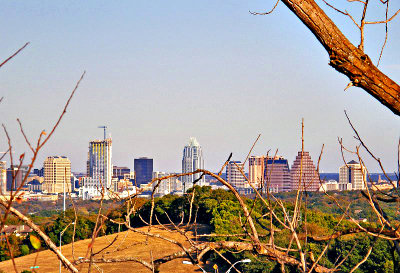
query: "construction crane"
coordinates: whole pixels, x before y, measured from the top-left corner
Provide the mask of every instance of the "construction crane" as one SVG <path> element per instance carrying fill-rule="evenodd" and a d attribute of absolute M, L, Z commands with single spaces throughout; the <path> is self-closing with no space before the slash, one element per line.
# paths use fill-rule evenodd
<path fill-rule="evenodd" d="M 105 125 L 101 126 L 98 126 L 98 128 L 100 128 L 104 130 L 104 141 L 106 138 L 106 132 L 107 126 L 103 126 Z"/>

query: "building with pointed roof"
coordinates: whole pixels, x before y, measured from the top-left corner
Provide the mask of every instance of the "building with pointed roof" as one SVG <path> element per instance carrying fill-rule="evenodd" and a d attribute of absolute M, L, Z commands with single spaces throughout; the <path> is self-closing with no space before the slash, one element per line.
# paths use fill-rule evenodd
<path fill-rule="evenodd" d="M 304 151 L 299 151 L 293 163 L 291 170 L 291 190 L 297 190 L 299 189 L 309 191 L 318 191 L 320 187 L 319 175 L 316 169 L 311 157 L 308 152 Z"/>
<path fill-rule="evenodd" d="M 201 147 L 199 143 L 195 137 L 190 137 L 189 142 L 184 148 L 183 152 L 182 165 L 182 173 L 187 173 L 195 171 L 198 169 L 204 169 L 204 161 Z M 196 181 L 196 185 L 202 186 L 205 185 L 205 177 L 200 178 L 201 174 L 197 172 L 196 174 L 184 176 L 182 178 L 183 187 L 183 191 L 186 192 L 189 188 L 193 187 L 193 182 Z"/>
<path fill-rule="evenodd" d="M 361 164 L 353 160 L 351 160 L 351 161 L 344 165 L 339 168 L 339 189 L 340 191 L 349 190 L 364 190 L 366 187 L 366 167 Z"/>

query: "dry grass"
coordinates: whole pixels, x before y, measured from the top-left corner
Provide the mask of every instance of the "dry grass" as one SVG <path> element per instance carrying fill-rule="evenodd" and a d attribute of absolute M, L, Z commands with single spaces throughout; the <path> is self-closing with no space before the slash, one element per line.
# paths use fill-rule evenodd
<path fill-rule="evenodd" d="M 110 252 L 104 255 L 105 258 L 136 257 L 151 262 L 151 252 L 154 259 L 160 258 L 173 252 L 181 250 L 178 246 L 160 239 L 154 238 L 149 238 L 149 242 L 146 246 L 146 236 L 127 231 L 116 234 L 100 237 L 96 239 L 94 247 L 94 253 L 105 247 L 118 235 L 116 242 L 104 252 Z M 18 271 L 29 270 L 33 271 L 30 266 L 36 265 L 40 267 L 34 272 L 59 272 L 59 262 L 55 255 L 49 250 L 45 250 L 40 252 L 17 258 L 15 260 Z M 100 263 L 92 268 L 91 272 L 113 272 L 117 273 L 128 272 L 152 272 L 138 263 L 130 262 L 123 263 L 112 263 L 114 264 Z M 182 264 L 183 259 L 177 259 L 160 266 L 161 272 L 172 272 L 176 273 L 193 272 L 202 272 L 199 268 L 193 265 Z M 157 233 L 164 236 L 181 242 L 185 242 L 185 237 L 175 232 L 170 232 L 154 226 L 151 233 Z M 86 254 L 90 240 L 82 240 L 74 244 L 75 254 L 75 258 L 84 257 Z M 4 262 L 0 263 L 0 270 L 7 272 L 15 272 L 13 268 L 12 261 L 9 260 Z M 62 247 L 62 251 L 72 262 L 72 249 L 71 244 Z M 77 268 L 82 272 L 88 272 L 88 264 L 81 264 Z M 103 254 L 99 254 L 95 258 L 101 258 Z M 63 267 L 61 272 L 68 272 Z M 147 227 L 141 229 L 147 232 Z M 190 246 L 186 242 L 184 246 Z"/>

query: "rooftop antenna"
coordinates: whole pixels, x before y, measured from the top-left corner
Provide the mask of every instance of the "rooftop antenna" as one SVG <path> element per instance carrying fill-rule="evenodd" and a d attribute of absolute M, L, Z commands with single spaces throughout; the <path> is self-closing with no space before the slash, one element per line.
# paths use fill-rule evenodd
<path fill-rule="evenodd" d="M 104 141 L 106 138 L 106 132 L 107 126 L 103 125 L 104 126 L 98 126 L 98 128 L 100 128 L 104 130 Z"/>

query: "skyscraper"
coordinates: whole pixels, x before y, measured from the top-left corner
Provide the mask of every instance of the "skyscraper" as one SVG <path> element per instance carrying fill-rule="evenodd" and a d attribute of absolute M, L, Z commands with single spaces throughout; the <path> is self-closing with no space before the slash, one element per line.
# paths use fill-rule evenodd
<path fill-rule="evenodd" d="M 281 156 L 277 156 L 273 157 L 269 157 L 265 158 L 264 164 L 265 168 L 264 175 L 264 192 L 268 188 L 270 192 L 275 192 L 290 191 L 291 183 L 290 168 L 289 170 L 288 160 Z"/>
<path fill-rule="evenodd" d="M 112 185 L 111 181 L 113 173 L 112 164 L 112 142 L 111 138 L 103 140 L 94 140 L 89 143 L 89 148 L 87 168 L 87 176 L 92 178 L 94 182 L 100 190 L 103 188 L 110 189 Z"/>
<path fill-rule="evenodd" d="M 341 166 L 339 170 L 339 189 L 340 191 L 347 190 L 364 190 L 366 187 L 366 167 L 361 164 L 353 160 L 342 166 Z"/>
<path fill-rule="evenodd" d="M 0 161 L 0 193 L 1 195 L 6 193 L 7 187 L 7 172 L 6 161 Z"/>
<path fill-rule="evenodd" d="M 249 156 L 249 180 L 255 188 L 263 188 L 264 191 L 267 191 L 267 187 L 270 192 L 290 191 L 290 170 L 288 164 L 287 159 L 280 156 L 271 157 L 269 156 Z"/>
<path fill-rule="evenodd" d="M 185 146 L 183 151 L 182 168 L 182 173 L 187 173 L 195 171 L 198 169 L 204 169 L 204 162 L 203 158 L 202 149 L 196 138 L 190 137 L 188 145 Z M 189 188 L 193 187 L 193 182 L 201 177 L 201 173 L 195 173 L 197 174 L 184 176 L 182 177 L 183 187 L 185 193 Z M 201 186 L 205 184 L 205 180 L 203 176 L 196 184 Z"/>
<path fill-rule="evenodd" d="M 137 159 L 134 159 L 134 160 L 135 182 L 138 187 L 142 184 L 148 183 L 151 182 L 152 178 L 153 170 L 153 158 L 141 157 Z"/>
<path fill-rule="evenodd" d="M 300 183 L 300 190 L 313 191 L 318 191 L 320 187 L 319 175 L 311 158 L 308 152 L 303 151 L 303 157 L 301 151 L 299 151 L 293 164 L 291 170 L 291 189 L 296 191 L 299 187 Z M 300 172 L 301 174 L 301 181 L 300 178 Z"/>
<path fill-rule="evenodd" d="M 43 185 L 42 190 L 48 193 L 61 193 L 65 190 L 67 192 L 71 192 L 71 185 L 70 181 L 71 177 L 71 162 L 67 157 L 63 156 L 53 156 L 45 158 L 47 159 L 44 162 L 44 181 Z"/>
<path fill-rule="evenodd" d="M 238 167 L 243 169 L 244 164 L 239 161 L 229 161 L 226 167 L 226 176 L 227 182 L 237 189 L 242 188 L 244 188 L 247 184 L 244 177 L 238 168 Z"/>

